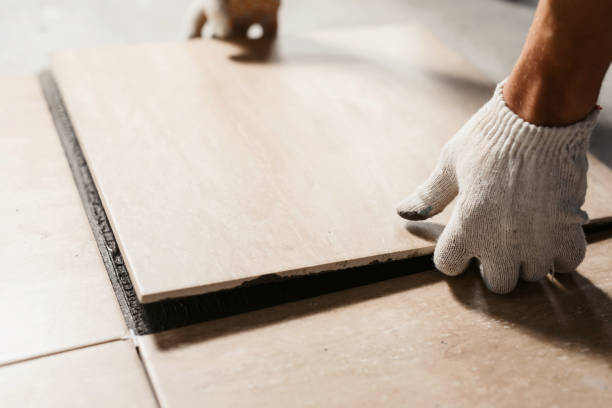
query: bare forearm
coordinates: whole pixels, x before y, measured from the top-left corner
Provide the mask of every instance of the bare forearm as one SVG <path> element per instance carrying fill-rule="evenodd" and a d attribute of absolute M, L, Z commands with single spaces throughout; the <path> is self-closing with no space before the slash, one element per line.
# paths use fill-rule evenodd
<path fill-rule="evenodd" d="M 612 0 L 541 0 L 522 52 L 504 88 L 504 97 L 509 107 L 526 121 L 539 125 L 558 126 L 574 123 L 584 118 L 595 106 L 603 79 L 612 59 Z"/>

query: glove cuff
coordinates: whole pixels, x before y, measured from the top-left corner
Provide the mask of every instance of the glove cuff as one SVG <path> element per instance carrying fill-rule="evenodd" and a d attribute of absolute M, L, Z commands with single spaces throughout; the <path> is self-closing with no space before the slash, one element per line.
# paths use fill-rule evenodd
<path fill-rule="evenodd" d="M 496 139 L 504 144 L 503 150 L 518 154 L 529 154 L 548 155 L 560 157 L 581 152 L 586 152 L 591 134 L 597 123 L 600 108 L 596 108 L 583 120 L 567 126 L 540 126 L 527 122 L 512 111 L 507 105 L 503 96 L 503 87 L 506 79 L 497 85 L 493 97 L 485 106 L 485 120 L 481 122 L 482 126 L 487 128 L 485 133 L 489 139 Z"/>

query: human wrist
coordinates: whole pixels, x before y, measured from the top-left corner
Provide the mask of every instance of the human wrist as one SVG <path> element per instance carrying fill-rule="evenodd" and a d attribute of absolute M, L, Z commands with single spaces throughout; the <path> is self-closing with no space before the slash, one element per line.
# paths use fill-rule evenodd
<path fill-rule="evenodd" d="M 570 18 L 583 10 L 562 1 L 543 0 L 539 5 L 534 21 L 521 54 L 504 87 L 504 97 L 509 107 L 522 118 L 531 123 L 544 126 L 565 126 L 582 120 L 595 108 L 601 85 L 611 60 L 611 52 L 602 52 L 599 44 L 608 42 L 605 33 L 612 33 L 612 30 L 603 30 L 596 22 L 592 24 L 583 24 L 584 18 Z"/>
<path fill-rule="evenodd" d="M 510 109 L 527 122 L 540 126 L 567 126 L 584 119 L 589 113 L 595 109 L 599 92 L 599 80 L 593 79 L 593 75 L 585 77 L 579 73 L 554 72 L 549 70 L 532 67 L 528 68 L 517 66 L 507 79 L 503 91 L 503 95 L 507 105 Z"/>
<path fill-rule="evenodd" d="M 526 120 L 511 109 L 505 100 L 504 91 L 508 81 L 502 81 L 496 88 L 493 96 L 483 111 L 482 123 L 488 123 L 486 136 L 490 143 L 494 144 L 501 143 L 507 147 L 506 152 L 521 155 L 526 154 L 542 158 L 548 156 L 560 158 L 579 153 L 586 153 L 590 136 L 597 123 L 599 109 L 591 110 L 584 118 L 569 125 L 557 126 L 538 125 Z"/>

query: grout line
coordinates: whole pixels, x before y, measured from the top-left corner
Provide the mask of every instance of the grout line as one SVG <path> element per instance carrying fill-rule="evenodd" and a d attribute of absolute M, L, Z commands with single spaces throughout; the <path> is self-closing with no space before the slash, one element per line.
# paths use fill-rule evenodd
<path fill-rule="evenodd" d="M 131 341 L 141 365 L 150 388 L 152 394 L 157 406 L 161 408 L 162 406 L 146 364 L 140 350 L 140 345 L 139 336 L 137 336 L 133 330 L 131 330 L 121 337 L 101 341 L 54 351 L 24 358 L 5 362 L 0 364 L 0 369 L 3 368 L 35 360 L 54 356 L 78 350 L 95 347 L 106 344 L 123 341 Z"/>
<path fill-rule="evenodd" d="M 29 357 L 24 358 L 10 361 L 0 364 L 0 368 L 1 368 L 21 363 L 47 357 L 65 353 L 73 351 L 101 345 L 118 341 L 125 341 L 126 339 L 124 336 L 119 338 L 114 338 L 101 341 L 84 345 L 76 346 L 41 354 L 36 355 Z"/>
<path fill-rule="evenodd" d="M 161 408 L 162 406 L 159 396 L 155 387 L 153 381 L 152 377 L 147 365 L 144 357 L 142 354 L 140 344 L 140 337 L 130 330 L 130 337 L 134 346 L 139 360 L 141 364 L 149 385 L 154 398 L 156 402 L 157 406 Z"/>

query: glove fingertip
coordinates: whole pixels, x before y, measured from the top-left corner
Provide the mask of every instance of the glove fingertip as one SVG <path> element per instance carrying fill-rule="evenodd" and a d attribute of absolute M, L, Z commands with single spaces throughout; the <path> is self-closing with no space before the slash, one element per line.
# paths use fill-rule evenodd
<path fill-rule="evenodd" d="M 455 276 L 460 274 L 466 270 L 470 262 L 471 258 L 467 253 L 457 248 L 452 248 L 442 242 L 438 244 L 434 253 L 434 264 L 438 270 L 448 276 Z"/>
<path fill-rule="evenodd" d="M 421 200 L 413 196 L 411 196 L 400 202 L 396 207 L 396 210 L 399 216 L 405 219 L 415 221 L 424 220 L 432 216 L 433 206 L 429 205 Z"/>
<path fill-rule="evenodd" d="M 479 270 L 485 286 L 493 293 L 501 295 L 510 293 L 515 289 L 518 283 L 520 273 L 518 265 L 513 265 L 512 263 L 508 262 L 496 264 L 497 263 L 484 263 L 480 260 Z"/>

